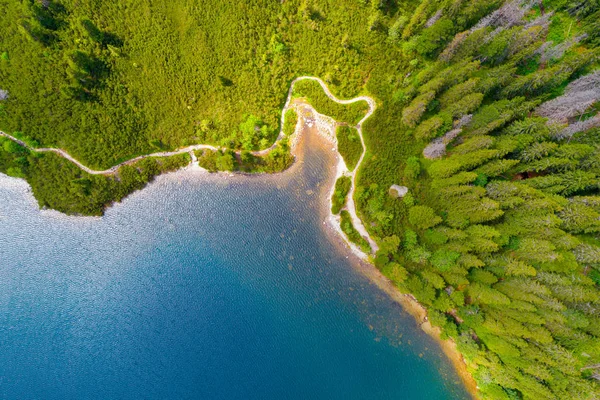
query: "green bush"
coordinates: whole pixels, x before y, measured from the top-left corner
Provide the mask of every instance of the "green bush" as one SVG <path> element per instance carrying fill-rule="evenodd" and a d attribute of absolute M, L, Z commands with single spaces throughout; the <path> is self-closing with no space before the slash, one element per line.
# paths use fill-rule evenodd
<path fill-rule="evenodd" d="M 342 125 L 337 128 L 336 133 L 338 149 L 347 166 L 350 171 L 354 170 L 363 152 L 363 148 L 357 129 L 344 125 Z"/>
<path fill-rule="evenodd" d="M 290 108 L 286 111 L 284 124 L 283 131 L 284 135 L 288 138 L 292 136 L 294 134 L 296 126 L 298 120 L 298 116 L 295 110 Z"/>
<path fill-rule="evenodd" d="M 415 181 L 419 176 L 421 172 L 421 164 L 418 157 L 412 156 L 407 159 L 405 167 L 403 173 L 403 177 L 407 183 Z"/>
<path fill-rule="evenodd" d="M 437 216 L 432 208 L 427 206 L 417 205 L 410 208 L 409 213 L 409 222 L 418 229 L 424 230 L 432 227 L 438 224 L 442 221 L 441 217 Z"/>
<path fill-rule="evenodd" d="M 329 99 L 318 82 L 313 80 L 300 80 L 294 86 L 294 97 L 300 98 L 304 98 L 314 107 L 317 112 L 331 117 L 337 121 L 352 125 L 356 125 L 366 114 L 369 108 L 368 104 L 364 101 L 359 101 L 347 105 L 339 104 Z"/>
<path fill-rule="evenodd" d="M 347 196 L 351 188 L 352 183 L 350 177 L 346 176 L 342 176 L 337 179 L 335 185 L 334 192 L 332 196 L 332 207 L 331 212 L 334 214 L 339 214 L 341 210 L 346 204 Z"/>
<path fill-rule="evenodd" d="M 340 224 L 341 228 L 351 242 L 356 244 L 362 251 L 366 253 L 370 253 L 371 249 L 369 244 L 367 240 L 361 236 L 359 232 L 354 228 L 350 214 L 346 210 L 342 210 L 340 216 L 341 217 Z"/>

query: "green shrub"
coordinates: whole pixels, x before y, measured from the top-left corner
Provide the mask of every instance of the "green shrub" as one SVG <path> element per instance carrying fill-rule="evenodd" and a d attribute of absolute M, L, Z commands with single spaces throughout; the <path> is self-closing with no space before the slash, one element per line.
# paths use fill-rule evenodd
<path fill-rule="evenodd" d="M 341 217 L 340 224 L 341 228 L 351 242 L 357 245 L 362 251 L 366 253 L 370 253 L 371 248 L 367 240 L 362 237 L 358 231 L 354 228 L 350 214 L 346 210 L 342 210 L 340 216 Z"/>
<path fill-rule="evenodd" d="M 334 192 L 332 196 L 332 207 L 331 212 L 334 214 L 339 214 L 342 208 L 345 207 L 346 203 L 347 196 L 351 188 L 352 183 L 350 177 L 346 176 L 342 176 L 337 179 L 335 185 Z"/>
<path fill-rule="evenodd" d="M 352 125 L 356 125 L 367 113 L 369 106 L 365 101 L 359 101 L 346 105 L 340 104 L 333 101 L 328 98 L 319 83 L 313 80 L 302 80 L 297 82 L 294 87 L 294 97 L 304 98 L 314 107 L 317 112 L 331 117 L 337 121 L 346 123 Z"/>
<path fill-rule="evenodd" d="M 348 126 L 342 125 L 337 128 L 336 134 L 338 149 L 347 166 L 350 171 L 354 170 L 363 152 L 363 148 L 357 129 Z"/>
<path fill-rule="evenodd" d="M 409 213 L 409 222 L 418 229 L 424 230 L 432 227 L 438 224 L 442 221 L 441 217 L 437 216 L 432 208 L 427 206 L 418 205 L 410 208 Z"/>
<path fill-rule="evenodd" d="M 284 124 L 283 131 L 284 135 L 288 138 L 294 134 L 296 126 L 298 120 L 298 116 L 295 110 L 290 108 L 286 111 Z"/>

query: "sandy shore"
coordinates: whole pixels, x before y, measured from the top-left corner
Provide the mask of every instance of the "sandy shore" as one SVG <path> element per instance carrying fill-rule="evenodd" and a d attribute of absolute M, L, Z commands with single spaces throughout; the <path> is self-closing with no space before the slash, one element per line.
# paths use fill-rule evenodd
<path fill-rule="evenodd" d="M 372 264 L 368 262 L 362 257 L 356 257 L 355 249 L 351 248 L 340 236 L 340 231 L 328 223 L 324 225 L 324 229 L 335 243 L 342 248 L 341 251 L 346 251 L 351 250 L 355 259 L 349 259 L 353 267 L 366 277 L 393 300 L 402 306 L 407 313 L 414 317 L 417 323 L 424 332 L 434 339 L 451 362 L 470 395 L 475 399 L 479 399 L 477 385 L 473 377 L 469 372 L 465 361 L 462 355 L 458 350 L 454 341 L 450 339 L 442 340 L 440 336 L 441 332 L 440 328 L 432 326 L 427 317 L 427 309 L 417 301 L 413 296 L 404 294 L 386 277 Z M 329 204 L 326 204 L 324 208 L 329 212 Z"/>
<path fill-rule="evenodd" d="M 322 227 L 325 232 L 335 244 L 339 246 L 341 251 L 347 253 L 349 249 L 354 256 L 349 258 L 350 264 L 366 277 L 393 300 L 402 306 L 407 313 L 414 317 L 417 323 L 423 331 L 437 342 L 444 353 L 448 357 L 469 394 L 475 399 L 479 399 L 477 385 L 474 379 L 468 371 L 464 358 L 457 348 L 453 340 L 442 340 L 440 336 L 441 332 L 440 328 L 432 326 L 427 317 L 427 309 L 412 296 L 404 294 L 372 264 L 367 261 L 368 257 L 359 249 L 347 241 L 339 225 L 339 218 L 331 213 L 331 195 L 338 172 L 336 167 L 328 170 L 319 194 L 321 206 L 319 211 L 323 222 Z M 318 147 L 329 157 L 328 164 L 337 165 L 340 156 L 332 147 L 332 143 L 316 132 L 314 128 L 304 127 L 300 135 L 295 153 L 299 166 L 303 161 L 304 155 L 310 146 L 312 152 Z M 293 169 L 288 176 L 293 177 Z M 284 173 L 282 177 L 288 174 Z"/>
<path fill-rule="evenodd" d="M 440 328 L 432 326 L 427 317 L 427 310 L 412 296 L 401 293 L 398 288 L 373 265 L 365 262 L 358 262 L 358 268 L 362 274 L 368 278 L 395 301 L 400 304 L 405 311 L 414 317 L 418 324 L 425 333 L 434 338 L 453 365 L 456 371 L 466 388 L 469 394 L 475 399 L 479 399 L 477 385 L 473 377 L 468 371 L 465 361 L 462 355 L 458 350 L 454 341 L 450 339 L 442 340 L 440 336 L 441 332 Z"/>
<path fill-rule="evenodd" d="M 305 156 L 308 151 L 318 151 L 327 157 L 326 163 L 333 167 L 326 169 L 322 184 L 318 187 L 319 204 L 319 212 L 323 230 L 330 239 L 339 249 L 343 253 L 351 253 L 348 258 L 350 264 L 405 310 L 409 314 L 414 317 L 417 323 L 424 332 L 435 340 L 448 358 L 473 399 L 479 399 L 476 382 L 468 371 L 467 366 L 461 354 L 452 340 L 442 340 L 440 336 L 440 329 L 431 325 L 427 318 L 427 310 L 413 296 L 404 294 L 372 264 L 368 262 L 368 256 L 346 238 L 340 227 L 339 217 L 331 213 L 331 198 L 334 188 L 335 182 L 343 167 L 340 163 L 341 157 L 337 151 L 334 143 L 325 135 L 320 134 L 317 127 L 298 124 L 293 140 L 293 153 L 295 161 L 290 168 L 282 172 L 273 174 L 258 174 L 262 182 L 275 185 L 282 190 L 287 190 L 290 183 L 300 178 L 299 170 L 305 166 Z M 224 172 L 217 172 L 225 179 L 240 179 L 249 178 L 242 175 Z M 187 169 L 196 172 L 204 171 L 196 166 Z"/>

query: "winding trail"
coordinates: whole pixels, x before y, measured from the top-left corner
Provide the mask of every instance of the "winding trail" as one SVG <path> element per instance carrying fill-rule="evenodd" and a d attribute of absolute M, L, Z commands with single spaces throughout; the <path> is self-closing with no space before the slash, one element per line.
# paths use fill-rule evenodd
<path fill-rule="evenodd" d="M 344 174 L 350 176 L 352 184 L 349 192 L 347 196 L 346 208 L 351 217 L 354 228 L 368 241 L 373 253 L 375 253 L 378 249 L 376 242 L 372 239 L 361 220 L 357 215 L 354 197 L 356 186 L 357 173 L 361 166 L 366 153 L 366 146 L 364 140 L 362 128 L 363 123 L 375 112 L 377 106 L 375 101 L 371 97 L 365 96 L 361 96 L 350 99 L 343 100 L 338 98 L 332 94 L 325 82 L 320 79 L 315 77 L 304 76 L 297 78 L 292 82 L 288 99 L 291 98 L 292 89 L 295 83 L 300 80 L 312 80 L 319 83 L 329 99 L 339 104 L 352 104 L 360 101 L 364 101 L 369 105 L 369 110 L 354 128 L 358 131 L 359 136 L 363 150 L 359 159 L 356 165 L 351 172 L 344 163 L 345 171 L 342 171 Z M 285 106 L 290 106 L 287 102 Z"/>
<path fill-rule="evenodd" d="M 112 175 L 116 174 L 121 166 L 133 164 L 146 158 L 157 157 L 170 157 L 203 149 L 218 150 L 220 149 L 210 145 L 204 145 L 202 144 L 189 146 L 181 149 L 169 152 L 160 152 L 139 156 L 123 162 L 105 170 L 94 170 L 86 166 L 63 150 L 55 148 L 34 148 L 22 141 L 0 130 L 0 136 L 3 136 L 15 142 L 33 152 L 53 152 L 70 161 L 84 171 L 92 175 Z"/>
<path fill-rule="evenodd" d="M 264 156 L 274 149 L 285 136 L 283 129 L 285 125 L 285 115 L 288 110 L 296 107 L 293 101 L 293 89 L 296 82 L 303 80 L 310 80 L 318 82 L 329 99 L 339 104 L 346 105 L 364 101 L 368 104 L 369 110 L 355 127 L 358 132 L 363 151 L 353 171 L 349 171 L 345 165 L 340 173 L 351 177 L 352 185 L 347 197 L 346 209 L 349 213 L 355 228 L 369 243 L 374 254 L 378 249 L 377 244 L 371 237 L 357 214 L 354 199 L 356 184 L 356 177 L 366 153 L 366 147 L 363 136 L 362 125 L 374 112 L 376 108 L 376 103 L 371 97 L 361 96 L 350 99 L 338 99 L 330 90 L 324 81 L 319 78 L 310 76 L 301 76 L 294 79 L 290 85 L 285 104 L 282 110 L 279 135 L 275 141 L 269 148 L 250 152 L 255 156 Z M 189 153 L 193 164 L 197 162 L 194 151 L 206 149 L 214 151 L 226 149 L 205 144 L 192 145 L 172 151 L 160 152 L 138 156 L 113 166 L 105 170 L 95 170 L 88 167 L 73 157 L 64 150 L 57 148 L 34 148 L 23 141 L 0 130 L 0 136 L 5 137 L 11 140 L 33 152 L 52 152 L 68 160 L 87 173 L 93 175 L 115 175 L 121 166 L 133 164 L 146 158 L 159 157 L 169 157 Z M 358 249 L 347 238 L 342 232 L 343 239 L 353 248 Z M 337 141 L 333 138 L 337 147 Z"/>

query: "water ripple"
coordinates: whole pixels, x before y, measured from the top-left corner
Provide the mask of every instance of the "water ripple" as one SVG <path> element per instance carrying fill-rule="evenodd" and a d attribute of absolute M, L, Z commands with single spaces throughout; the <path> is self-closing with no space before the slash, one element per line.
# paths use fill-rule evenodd
<path fill-rule="evenodd" d="M 155 183 L 108 210 L 104 218 L 75 218 L 48 211 L 39 212 L 26 183 L 0 175 L 0 397 L 8 399 L 27 398 L 62 399 L 71 398 L 336 399 L 467 399 L 459 380 L 435 343 L 418 330 L 413 319 L 347 263 L 348 253 L 331 242 L 323 231 L 322 194 L 328 161 L 323 152 L 313 150 L 293 176 L 229 177 L 186 171 L 159 177 Z"/>

